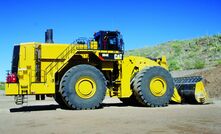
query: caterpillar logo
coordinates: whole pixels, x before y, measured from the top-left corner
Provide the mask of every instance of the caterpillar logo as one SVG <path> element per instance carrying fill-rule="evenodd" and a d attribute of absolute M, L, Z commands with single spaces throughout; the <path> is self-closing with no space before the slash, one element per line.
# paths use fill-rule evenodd
<path fill-rule="evenodd" d="M 114 54 L 114 59 L 122 59 L 122 54 Z"/>

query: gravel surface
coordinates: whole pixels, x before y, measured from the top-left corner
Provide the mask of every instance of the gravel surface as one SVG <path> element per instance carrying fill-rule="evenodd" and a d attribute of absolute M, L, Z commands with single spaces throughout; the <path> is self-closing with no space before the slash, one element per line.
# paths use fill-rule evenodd
<path fill-rule="evenodd" d="M 103 108 L 95 110 L 85 110 L 81 111 L 73 110 L 63 110 L 50 98 L 44 101 L 34 101 L 33 97 L 29 97 L 29 103 L 23 106 L 16 106 L 13 102 L 13 97 L 0 96 L 0 132 L 3 134 L 89 134 L 110 134 L 114 133 L 127 134 L 133 133 L 140 134 L 167 133 L 168 134 L 181 134 L 185 133 L 190 134 L 220 134 L 221 130 L 221 118 L 220 114 L 221 108 L 221 101 L 214 101 L 214 104 L 206 105 L 169 105 L 168 107 L 158 108 L 135 107 L 123 105 L 117 98 L 106 98 L 103 104 Z"/>
<path fill-rule="evenodd" d="M 0 96 L 4 96 L 5 92 L 4 90 L 0 90 Z"/>

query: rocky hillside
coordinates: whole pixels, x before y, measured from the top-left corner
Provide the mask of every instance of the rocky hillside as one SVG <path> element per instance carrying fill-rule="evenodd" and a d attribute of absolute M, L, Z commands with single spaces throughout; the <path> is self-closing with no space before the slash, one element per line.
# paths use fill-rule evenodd
<path fill-rule="evenodd" d="M 179 40 L 171 41 L 164 43 L 151 47 L 145 47 L 145 48 L 126 51 L 126 55 L 146 56 L 157 57 L 161 57 L 162 55 L 166 55 L 170 68 L 170 70 L 181 70 L 194 69 L 198 69 L 206 67 L 209 67 L 221 64 L 221 34 L 217 34 L 219 35 L 207 36 L 189 40 Z"/>

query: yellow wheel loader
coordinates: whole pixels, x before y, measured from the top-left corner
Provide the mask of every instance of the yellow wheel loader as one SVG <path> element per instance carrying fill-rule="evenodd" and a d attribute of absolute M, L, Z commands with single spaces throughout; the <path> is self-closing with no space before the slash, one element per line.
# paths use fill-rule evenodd
<path fill-rule="evenodd" d="M 160 107 L 167 106 L 169 102 L 184 103 L 203 103 L 207 100 L 207 95 L 202 82 L 202 77 L 197 76 L 195 77 L 173 78 L 168 70 L 167 60 L 165 56 L 158 58 L 142 57 L 132 56 L 124 57 L 124 44 L 122 36 L 119 31 L 100 31 L 94 34 L 94 38 L 90 39 L 80 38 L 73 43 L 69 44 L 58 44 L 53 42 L 53 33 L 52 29 L 48 29 L 45 34 L 45 43 L 33 42 L 22 43 L 14 46 L 11 71 L 8 73 L 5 88 L 6 88 L 5 92 L 7 96 L 15 96 L 15 104 L 22 104 L 27 101 L 27 95 L 35 95 L 37 100 L 42 100 L 46 97 L 54 97 L 55 101 L 63 108 L 76 109 L 94 109 L 100 107 L 105 96 L 117 97 L 124 103 L 128 105 L 136 105 L 152 107 Z"/>

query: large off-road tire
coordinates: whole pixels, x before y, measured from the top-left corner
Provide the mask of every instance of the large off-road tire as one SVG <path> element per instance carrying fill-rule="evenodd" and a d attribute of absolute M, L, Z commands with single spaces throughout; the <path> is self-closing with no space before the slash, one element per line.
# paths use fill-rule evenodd
<path fill-rule="evenodd" d="M 174 92 L 174 84 L 173 79 L 170 73 L 165 69 L 159 66 L 152 66 L 154 67 L 149 67 L 145 68 L 138 73 L 137 74 L 133 83 L 133 89 L 137 100 L 145 106 L 158 107 L 167 106 Z"/>
<path fill-rule="evenodd" d="M 65 73 L 61 80 L 59 92 L 60 92 L 66 104 L 72 109 L 94 109 L 99 107 L 103 100 L 105 96 L 106 90 L 106 80 L 103 74 L 96 68 L 90 65 L 82 64 L 83 65 L 78 65 L 71 68 Z"/>
<path fill-rule="evenodd" d="M 71 108 L 67 105 L 63 99 L 61 94 L 59 93 L 61 92 L 56 92 L 54 96 L 53 95 L 54 100 L 58 103 L 61 109 L 69 109 Z"/>

